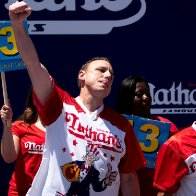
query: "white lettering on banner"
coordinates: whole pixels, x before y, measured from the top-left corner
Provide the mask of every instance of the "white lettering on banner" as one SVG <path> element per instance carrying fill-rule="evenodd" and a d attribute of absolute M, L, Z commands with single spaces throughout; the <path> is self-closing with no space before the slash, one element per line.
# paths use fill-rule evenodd
<path fill-rule="evenodd" d="M 97 0 L 85 0 L 83 5 L 81 6 L 84 10 L 89 11 L 93 11 L 97 10 L 102 7 L 106 8 L 107 10 L 114 11 L 120 11 L 126 8 L 131 4 L 132 0 L 112 0 L 114 1 L 108 0 L 101 0 L 98 2 L 95 1 Z M 60 3 L 56 3 L 55 0 L 49 0 L 51 1 L 45 0 L 43 0 L 39 2 L 32 0 L 28 2 L 28 4 L 32 9 L 34 11 L 40 11 L 46 9 L 50 11 L 58 11 L 62 9 L 63 8 L 65 8 L 66 11 L 76 11 L 76 0 L 65 0 Z M 15 2 L 15 0 L 8 0 L 8 3 L 4 5 L 8 10 L 9 5 Z"/>
<path fill-rule="evenodd" d="M 196 89 L 188 90 L 190 89 L 184 89 L 183 90 L 182 85 L 181 81 L 177 87 L 175 84 L 175 82 L 173 82 L 172 86 L 168 89 L 161 88 L 163 89 L 157 89 L 156 86 L 150 83 L 149 82 L 151 97 L 152 95 L 152 106 L 161 106 L 166 105 L 175 106 L 171 108 L 152 108 L 151 110 L 152 114 L 184 114 L 184 113 L 188 114 L 192 113 L 190 114 L 196 113 L 196 108 L 176 108 L 177 105 L 181 106 L 184 105 L 188 106 L 189 105 L 196 105 Z"/>
<path fill-rule="evenodd" d="M 86 10 L 93 11 L 98 9 L 102 7 L 102 6 L 111 11 L 120 11 L 128 7 L 129 5 L 132 1 L 133 0 L 113 0 L 115 1 L 107 0 L 101 0 L 98 2 L 94 2 L 97 0 L 85 0 L 85 2 L 83 6 L 81 7 L 84 8 Z"/>
<path fill-rule="evenodd" d="M 43 21 L 39 20 L 35 21 L 28 21 L 29 28 L 28 30 L 29 34 L 107 34 L 111 32 L 114 27 L 119 27 L 126 26 L 132 24 L 136 22 L 142 18 L 146 11 L 146 4 L 145 0 L 134 0 L 140 2 L 141 6 L 138 12 L 134 15 L 124 19 L 114 20 L 61 20 L 49 20 Z M 115 12 L 124 10 L 126 8 L 131 4 L 133 0 L 100 0 L 98 3 L 94 0 L 85 0 L 83 5 L 81 5 L 81 8 L 87 11 L 93 11 L 97 10 L 102 7 L 103 7 L 109 11 Z M 32 0 L 28 2 L 33 11 L 41 11 L 48 10 L 52 12 L 56 12 L 65 8 L 65 11 L 76 11 L 76 0 L 65 0 L 58 4 L 53 0 L 47 1 L 49 0 L 43 0 L 39 2 Z M 4 6 L 8 9 L 9 5 L 15 2 L 15 0 L 9 0 Z"/>
<path fill-rule="evenodd" d="M 40 11 L 46 9 L 50 11 L 58 11 L 64 8 L 65 8 L 66 11 L 75 11 L 76 9 L 76 1 L 74 0 L 65 0 L 60 3 L 56 3 L 55 0 L 43 0 L 38 2 L 33 0 L 29 1 L 28 0 L 28 4 L 32 9 L 34 11 Z M 9 5 L 15 2 L 15 0 L 9 0 L 7 4 L 5 4 L 5 6 L 8 10 Z"/>
<path fill-rule="evenodd" d="M 151 109 L 151 113 L 154 114 L 195 114 L 196 112 L 196 108 L 153 108 L 155 109 Z"/>

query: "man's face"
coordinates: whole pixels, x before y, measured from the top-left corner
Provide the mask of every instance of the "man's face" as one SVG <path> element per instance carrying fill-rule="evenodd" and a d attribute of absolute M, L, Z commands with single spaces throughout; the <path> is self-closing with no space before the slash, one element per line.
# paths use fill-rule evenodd
<path fill-rule="evenodd" d="M 113 80 L 114 76 L 112 67 L 110 63 L 104 60 L 96 60 L 92 62 L 87 66 L 86 70 L 82 70 L 82 79 L 84 82 L 84 86 L 91 92 L 97 93 L 103 97 L 105 97 L 110 93 Z"/>

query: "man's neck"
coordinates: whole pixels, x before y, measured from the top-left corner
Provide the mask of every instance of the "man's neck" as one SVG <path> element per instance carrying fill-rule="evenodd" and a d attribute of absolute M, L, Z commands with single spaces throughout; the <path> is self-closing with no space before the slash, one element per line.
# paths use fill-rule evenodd
<path fill-rule="evenodd" d="M 91 96 L 92 95 L 86 95 L 86 96 L 81 94 L 80 93 L 79 98 L 84 105 L 88 110 L 90 113 L 95 111 L 103 104 L 103 100 L 101 100 Z"/>

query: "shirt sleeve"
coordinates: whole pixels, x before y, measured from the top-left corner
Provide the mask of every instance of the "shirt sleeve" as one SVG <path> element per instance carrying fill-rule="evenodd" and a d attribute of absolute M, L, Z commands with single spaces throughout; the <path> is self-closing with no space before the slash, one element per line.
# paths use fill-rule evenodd
<path fill-rule="evenodd" d="M 38 99 L 35 93 L 33 93 L 33 97 L 34 103 L 42 120 L 45 125 L 49 125 L 53 123 L 59 116 L 61 114 L 63 105 L 62 98 L 60 95 L 60 91 L 59 89 L 53 81 L 53 87 L 52 92 L 48 99 L 44 105 L 41 105 L 41 104 Z"/>
<path fill-rule="evenodd" d="M 175 146 L 175 142 L 174 140 L 172 145 L 168 142 L 164 143 L 159 152 L 157 157 L 156 164 L 154 180 L 154 187 L 160 190 L 161 191 L 169 193 L 174 193 L 179 189 L 180 185 L 180 180 L 187 174 L 188 170 L 187 165 Z"/>
<path fill-rule="evenodd" d="M 11 127 L 12 135 L 14 135 L 20 138 L 23 137 L 23 136 L 26 132 L 28 128 L 27 129 L 28 126 L 23 122 L 25 121 L 15 120 L 17 121 L 13 122 Z"/>
<path fill-rule="evenodd" d="M 142 168 L 145 167 L 146 163 L 144 156 L 138 141 L 130 123 L 128 121 L 125 138 L 126 152 L 125 154 L 121 160 L 119 165 L 119 169 L 120 173 L 126 173 L 133 172 Z"/>
<path fill-rule="evenodd" d="M 21 131 L 20 130 L 22 129 L 19 129 L 17 124 L 15 122 L 11 124 L 13 125 L 11 127 L 12 135 L 16 135 L 18 137 L 22 136 L 21 135 Z"/>

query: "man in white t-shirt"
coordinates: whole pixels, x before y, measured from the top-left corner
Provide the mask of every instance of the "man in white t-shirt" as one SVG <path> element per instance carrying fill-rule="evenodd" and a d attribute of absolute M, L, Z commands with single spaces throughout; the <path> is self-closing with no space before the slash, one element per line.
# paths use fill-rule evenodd
<path fill-rule="evenodd" d="M 79 195 L 107 195 L 118 196 L 119 186 L 123 195 L 139 195 L 138 183 L 136 170 L 144 167 L 146 162 L 131 126 L 129 122 L 124 117 L 103 105 L 103 99 L 109 95 L 114 77 L 113 70 L 110 62 L 107 58 L 101 57 L 97 57 L 90 60 L 83 65 L 79 71 L 78 76 L 78 82 L 80 89 L 79 96 L 75 98 L 71 97 L 67 92 L 59 88 L 46 69 L 40 62 L 37 53 L 29 36 L 26 32 L 23 26 L 23 22 L 31 13 L 31 9 L 24 1 L 12 3 L 9 8 L 9 14 L 14 31 L 18 50 L 27 68 L 34 90 L 34 102 L 39 112 L 40 117 L 46 126 L 46 140 L 45 149 L 42 162 L 33 182 L 32 186 L 27 195 L 35 196 L 42 195 L 46 196 Z"/>

